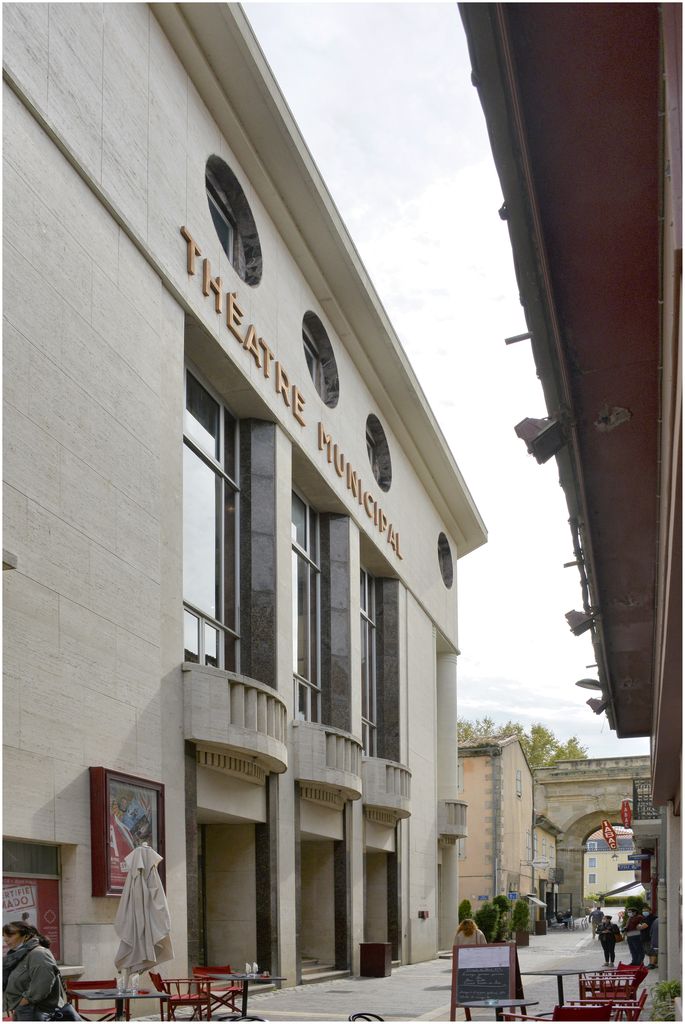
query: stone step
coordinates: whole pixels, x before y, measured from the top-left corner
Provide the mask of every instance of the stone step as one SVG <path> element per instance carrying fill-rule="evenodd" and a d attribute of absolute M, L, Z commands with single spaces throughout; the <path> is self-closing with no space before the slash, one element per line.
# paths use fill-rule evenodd
<path fill-rule="evenodd" d="M 332 964 L 323 964 L 317 961 L 303 961 L 302 972 L 302 985 L 312 984 L 336 980 L 350 976 L 350 970 L 336 970 Z"/>

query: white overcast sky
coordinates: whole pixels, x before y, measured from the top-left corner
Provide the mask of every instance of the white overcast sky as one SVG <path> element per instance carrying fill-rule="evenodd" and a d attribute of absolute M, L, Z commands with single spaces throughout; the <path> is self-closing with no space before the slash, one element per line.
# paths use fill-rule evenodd
<path fill-rule="evenodd" d="M 575 734 L 593 757 L 648 754 L 649 740 L 618 740 L 603 716 L 595 716 L 584 702 L 594 694 L 573 685 L 576 680 L 595 675 L 591 642 L 571 635 L 563 613 L 582 606 L 578 571 L 561 567 L 573 558 L 567 511 L 554 460 L 540 467 L 514 433 L 513 426 L 525 417 L 547 414 L 528 341 L 505 347 L 504 338 L 527 330 L 515 281 L 507 229 L 497 212 L 503 201 L 477 93 L 470 81 L 470 63 L 457 5 L 450 3 L 246 3 L 243 8 L 414 368 L 487 527 L 488 545 L 459 561 L 459 715 L 546 724 L 562 741 Z"/>

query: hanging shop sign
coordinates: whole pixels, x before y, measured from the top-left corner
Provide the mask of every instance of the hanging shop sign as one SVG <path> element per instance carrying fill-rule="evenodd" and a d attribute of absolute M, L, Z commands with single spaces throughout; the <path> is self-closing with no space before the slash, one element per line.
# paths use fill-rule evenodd
<path fill-rule="evenodd" d="M 617 849 L 617 840 L 616 833 L 609 821 L 605 819 L 602 822 L 602 833 L 605 840 L 611 849 Z"/>
<path fill-rule="evenodd" d="M 179 231 L 186 243 L 187 274 L 194 277 L 198 271 L 198 260 L 202 258 L 202 292 L 207 297 L 213 296 L 215 314 L 225 317 L 226 326 L 247 355 L 262 373 L 264 379 L 271 382 L 276 394 L 302 429 L 307 426 L 304 412 L 306 401 L 298 385 L 292 382 L 290 375 L 264 338 L 259 335 L 254 324 L 244 324 L 245 314 L 239 303 L 237 292 L 223 292 L 221 278 L 212 276 L 210 260 L 202 257 L 202 250 L 184 225 Z M 400 547 L 400 535 L 369 489 L 365 488 L 361 476 L 350 463 L 339 445 L 319 421 L 318 426 L 318 449 L 326 454 L 326 461 L 345 483 L 347 488 L 399 559 L 403 559 Z"/>
<path fill-rule="evenodd" d="M 627 828 L 631 828 L 632 818 L 632 811 L 629 799 L 624 799 L 621 804 L 621 810 L 620 814 L 623 825 Z"/>

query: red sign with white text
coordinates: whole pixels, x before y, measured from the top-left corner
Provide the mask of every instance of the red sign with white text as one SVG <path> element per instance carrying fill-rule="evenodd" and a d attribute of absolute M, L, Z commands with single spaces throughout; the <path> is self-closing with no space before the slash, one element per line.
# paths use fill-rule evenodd
<path fill-rule="evenodd" d="M 602 822 L 602 830 L 603 836 L 610 849 L 617 849 L 617 840 L 615 831 L 609 821 L 605 819 Z"/>
<path fill-rule="evenodd" d="M 632 818 L 632 811 L 629 800 L 623 799 L 621 806 L 621 818 L 623 825 L 627 828 L 631 828 Z"/>
<path fill-rule="evenodd" d="M 22 877 L 3 875 L 3 925 L 13 921 L 25 921 L 37 928 L 40 933 L 50 940 L 50 948 L 56 960 L 61 960 L 59 896 L 59 880 L 50 878 Z"/>

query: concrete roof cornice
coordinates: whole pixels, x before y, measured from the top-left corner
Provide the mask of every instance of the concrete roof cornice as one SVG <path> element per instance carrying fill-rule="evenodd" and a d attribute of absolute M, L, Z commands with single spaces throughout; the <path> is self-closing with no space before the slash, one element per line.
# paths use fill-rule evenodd
<path fill-rule="evenodd" d="M 225 136 L 325 312 L 374 395 L 380 411 L 398 440 L 457 545 L 458 558 L 487 542 L 486 528 L 446 441 L 388 317 L 245 16 L 239 3 L 152 3 L 151 8 L 195 86 Z"/>

